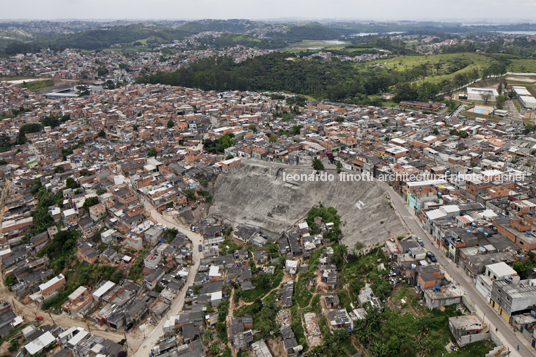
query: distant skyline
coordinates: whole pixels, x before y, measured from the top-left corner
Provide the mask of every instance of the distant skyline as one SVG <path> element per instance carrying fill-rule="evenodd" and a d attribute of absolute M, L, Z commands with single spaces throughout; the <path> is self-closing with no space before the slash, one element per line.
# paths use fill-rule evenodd
<path fill-rule="evenodd" d="M 298 20 L 314 19 L 367 20 L 385 21 L 408 20 L 455 21 L 469 23 L 491 22 L 495 23 L 536 22 L 532 16 L 536 13 L 536 0 L 511 0 L 507 2 L 500 0 L 453 0 L 445 1 L 423 0 L 384 0 L 380 2 L 373 1 L 349 0 L 322 1 L 318 0 L 151 0 L 47 0 L 0 0 L 0 20 L 95 20 L 99 19 L 122 20 L 187 20 L 210 19 L 243 19 L 260 20 L 289 19 L 294 18 Z"/>

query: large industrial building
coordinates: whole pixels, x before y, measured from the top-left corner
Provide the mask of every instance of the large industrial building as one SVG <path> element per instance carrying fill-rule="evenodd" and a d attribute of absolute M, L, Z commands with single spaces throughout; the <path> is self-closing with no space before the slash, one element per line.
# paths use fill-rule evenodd
<path fill-rule="evenodd" d="M 486 100 L 485 96 L 489 94 L 489 98 L 487 98 L 488 103 L 489 102 L 495 102 L 498 95 L 498 93 L 496 89 L 492 88 L 480 88 L 468 87 L 467 90 L 467 100 L 474 101 L 486 101 Z"/>
<path fill-rule="evenodd" d="M 532 95 L 526 88 L 527 87 L 519 86 L 513 86 L 512 89 L 515 92 L 516 96 L 520 103 L 524 108 L 529 109 L 536 109 L 536 100 Z"/>

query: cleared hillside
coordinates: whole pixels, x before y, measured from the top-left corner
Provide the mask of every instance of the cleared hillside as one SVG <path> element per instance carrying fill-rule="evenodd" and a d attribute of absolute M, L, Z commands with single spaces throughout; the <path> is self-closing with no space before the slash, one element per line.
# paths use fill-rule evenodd
<path fill-rule="evenodd" d="M 291 183 L 283 181 L 283 172 L 288 175 L 313 172 L 310 168 L 292 168 L 288 166 L 273 166 L 267 163 L 248 163 L 242 164 L 237 172 L 220 174 L 214 186 L 214 199 L 208 214 L 219 214 L 232 222 L 235 227 L 241 223 L 261 228 L 274 236 L 305 216 L 311 207 L 320 203 L 327 207 L 332 206 L 341 214 L 342 230 L 345 243 L 352 249 L 358 240 L 369 245 L 406 232 L 395 211 L 391 208 L 385 192 L 373 182 L 341 182 L 337 180 L 333 182 L 307 182 Z M 354 206 L 360 201 L 366 205 L 360 209 Z"/>

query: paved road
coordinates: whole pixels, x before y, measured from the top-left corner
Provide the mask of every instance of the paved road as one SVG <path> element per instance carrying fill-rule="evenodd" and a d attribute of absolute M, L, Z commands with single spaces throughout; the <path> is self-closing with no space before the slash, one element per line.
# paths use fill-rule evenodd
<path fill-rule="evenodd" d="M 163 332 L 163 325 L 167 318 L 176 314 L 182 310 L 184 304 L 185 296 L 188 286 L 193 285 L 195 275 L 199 267 L 201 258 L 203 257 L 203 253 L 198 251 L 198 245 L 203 243 L 203 237 L 187 228 L 179 225 L 170 218 L 165 217 L 160 214 L 149 204 L 145 202 L 145 208 L 157 222 L 162 224 L 168 227 L 177 229 L 181 233 L 186 234 L 192 242 L 194 266 L 190 266 L 190 270 L 186 284 L 184 286 L 170 308 L 169 312 L 165 316 L 152 331 L 150 335 L 146 337 L 143 343 L 134 356 L 137 357 L 147 357 L 152 349 L 156 344 Z"/>
<path fill-rule="evenodd" d="M 527 340 L 523 337 L 516 334 L 511 327 L 502 317 L 498 316 L 480 293 L 476 289 L 474 285 L 469 281 L 467 276 L 450 260 L 446 258 L 445 253 L 441 252 L 433 243 L 429 235 L 424 231 L 414 215 L 410 212 L 408 207 L 399 195 L 395 193 L 391 187 L 384 182 L 376 181 L 390 196 L 392 202 L 403 219 L 406 225 L 415 236 L 426 237 L 430 239 L 423 239 L 426 249 L 435 254 L 438 262 L 466 293 L 469 298 L 473 301 L 479 311 L 483 313 L 487 322 L 492 330 L 498 328 L 498 334 L 507 347 L 512 351 L 511 356 L 520 356 L 527 357 L 536 355 L 535 350 L 528 348 L 525 344 L 529 345 Z M 516 351 L 518 344 L 521 350 Z"/>

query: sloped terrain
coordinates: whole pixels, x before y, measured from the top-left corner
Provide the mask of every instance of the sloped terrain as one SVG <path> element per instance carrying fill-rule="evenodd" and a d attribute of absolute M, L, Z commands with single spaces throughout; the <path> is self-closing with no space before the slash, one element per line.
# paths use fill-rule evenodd
<path fill-rule="evenodd" d="M 390 206 L 386 193 L 373 182 L 341 182 L 336 179 L 332 182 L 283 182 L 283 173 L 287 175 L 311 173 L 311 168 L 305 167 L 301 168 L 261 163 L 248 162 L 241 164 L 237 172 L 221 174 L 215 182 L 213 204 L 209 211 L 209 215 L 218 214 L 231 221 L 235 228 L 239 223 L 262 228 L 265 232 L 274 236 L 285 230 L 304 217 L 312 206 L 321 203 L 326 207 L 333 206 L 341 217 L 344 242 L 352 249 L 358 240 L 367 245 L 371 245 L 391 237 L 400 235 L 406 232 L 396 213 Z M 360 200 L 365 205 L 360 208 L 355 206 Z M 332 172 L 336 177 L 336 172 Z"/>

